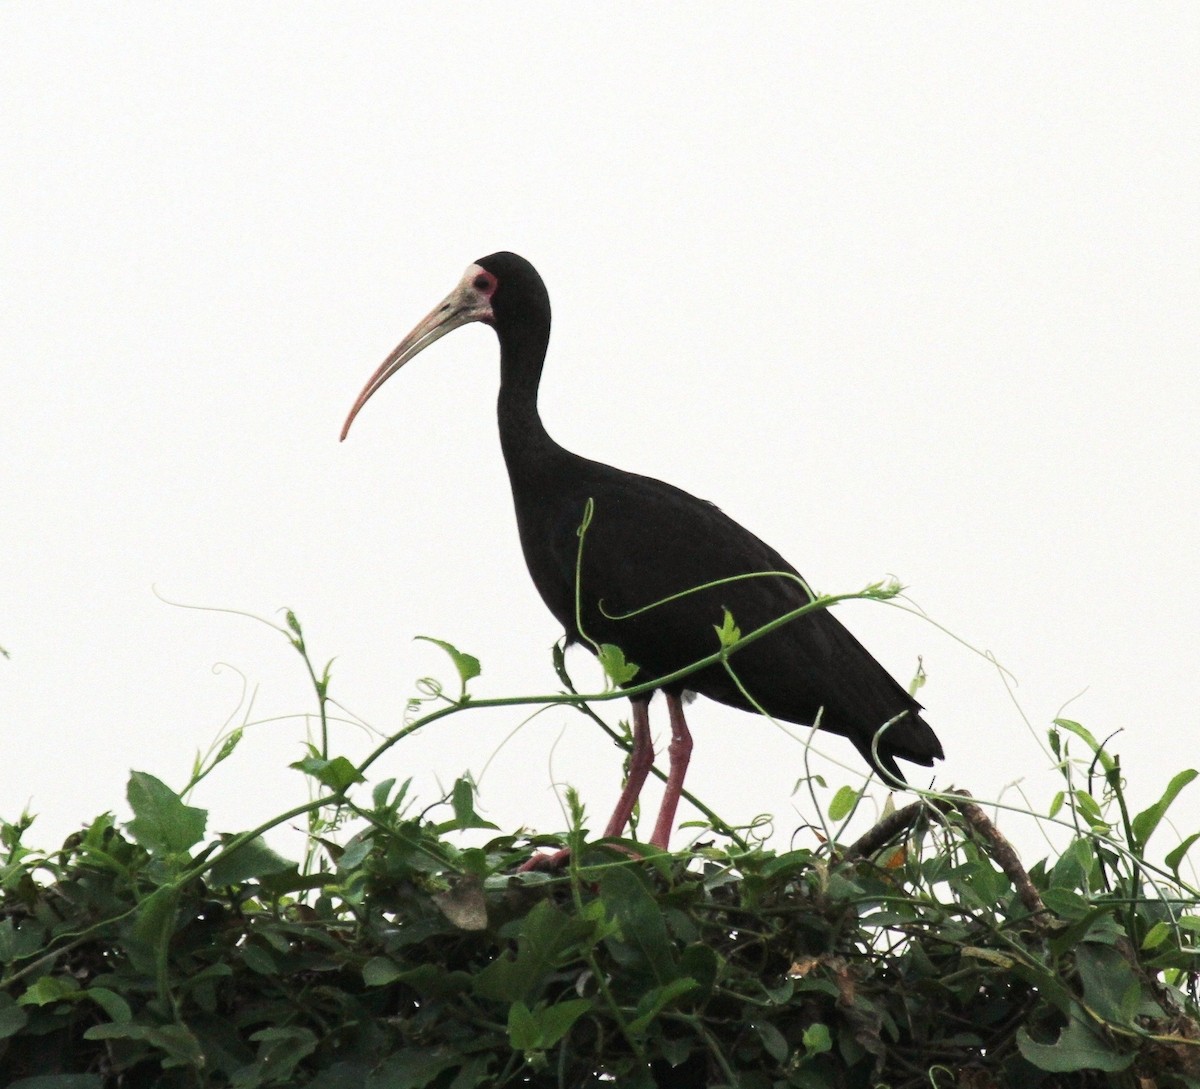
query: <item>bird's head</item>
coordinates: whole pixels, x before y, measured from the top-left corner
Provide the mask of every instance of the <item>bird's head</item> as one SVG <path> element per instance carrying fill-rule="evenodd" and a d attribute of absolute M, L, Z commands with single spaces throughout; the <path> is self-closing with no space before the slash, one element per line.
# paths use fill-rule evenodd
<path fill-rule="evenodd" d="M 472 322 L 481 322 L 494 326 L 503 343 L 507 336 L 530 324 L 549 324 L 549 299 L 544 283 L 532 264 L 517 254 L 502 251 L 483 258 L 468 267 L 456 288 L 410 332 L 387 357 L 361 391 L 343 426 L 340 439 L 345 439 L 356 415 L 375 392 L 398 370 L 423 350 L 454 329 Z"/>

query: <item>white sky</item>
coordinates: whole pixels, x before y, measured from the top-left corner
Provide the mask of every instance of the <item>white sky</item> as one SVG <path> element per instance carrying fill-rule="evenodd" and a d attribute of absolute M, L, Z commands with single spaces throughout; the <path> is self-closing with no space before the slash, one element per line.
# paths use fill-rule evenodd
<path fill-rule="evenodd" d="M 418 633 L 443 637 L 483 659 L 479 696 L 554 691 L 548 648 L 559 634 L 523 568 L 495 428 L 495 336 L 479 325 L 444 339 L 376 395 L 342 446 L 337 431 L 358 390 L 386 353 L 479 256 L 507 247 L 530 257 L 548 281 L 556 316 L 541 406 L 551 432 L 568 447 L 709 497 L 787 555 L 819 590 L 847 591 L 894 572 L 929 615 L 1012 670 L 1020 704 L 1040 735 L 1064 702 L 1098 736 L 1113 732 L 1139 806 L 1154 799 L 1171 773 L 1199 762 L 1194 673 L 1200 642 L 1190 581 L 1197 553 L 1200 246 L 1200 8 L 1191 4 L 1094 5 L 613 5 L 582 15 L 574 5 L 6 5 L 0 8 L 0 337 L 4 389 L 0 404 L 0 645 L 1 813 L 39 812 L 34 841 L 48 846 L 122 797 L 131 766 L 181 785 L 193 758 L 238 711 L 242 673 L 257 692 L 244 748 L 197 793 L 216 831 L 245 829 L 305 797 L 295 758 L 313 706 L 299 658 L 270 630 L 230 615 L 173 609 L 154 596 L 270 616 L 295 608 L 319 660 L 335 656 L 333 694 L 382 732 L 396 728 L 418 676 L 452 671 Z M 856 605 L 839 613 L 901 680 L 924 658 L 928 714 L 948 752 L 936 779 L 993 798 L 1017 778 L 1044 807 L 1057 782 L 993 668 L 925 622 L 880 606 Z M 497 754 L 481 784 L 486 812 L 502 826 L 562 827 L 554 782 L 576 783 L 600 827 L 617 793 L 620 755 L 574 714 L 544 713 Z M 803 748 L 762 720 L 697 703 L 691 787 L 731 822 L 774 811 L 785 837 L 812 809 L 793 789 Z M 377 775 L 415 776 L 421 799 L 485 763 L 522 716 L 509 712 L 451 718 L 394 749 Z M 1183 832 L 1200 827 L 1200 786 L 1178 806 Z M 335 747 L 357 757 L 368 741 L 346 726 Z M 858 766 L 849 746 L 833 738 L 821 748 Z M 583 655 L 574 662 L 581 685 L 599 682 Z M 818 762 L 835 786 L 851 776 Z"/>

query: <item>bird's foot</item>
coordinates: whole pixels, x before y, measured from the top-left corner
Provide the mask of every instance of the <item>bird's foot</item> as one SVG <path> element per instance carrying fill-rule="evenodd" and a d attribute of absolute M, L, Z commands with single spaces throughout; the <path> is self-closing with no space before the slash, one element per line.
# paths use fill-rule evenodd
<path fill-rule="evenodd" d="M 533 855 L 517 869 L 517 873 L 532 872 L 551 872 L 560 870 L 565 867 L 572 853 L 568 847 L 551 853 Z M 640 859 L 644 857 L 640 852 L 633 847 L 624 843 L 606 842 L 605 846 L 626 855 L 632 859 Z"/>
<path fill-rule="evenodd" d="M 517 873 L 555 871 L 564 867 L 571 854 L 569 847 L 547 854 L 534 854 L 518 868 Z"/>

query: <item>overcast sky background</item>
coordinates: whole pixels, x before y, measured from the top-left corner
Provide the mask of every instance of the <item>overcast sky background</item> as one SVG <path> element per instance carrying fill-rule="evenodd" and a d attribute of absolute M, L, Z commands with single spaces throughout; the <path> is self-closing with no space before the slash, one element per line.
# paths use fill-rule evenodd
<path fill-rule="evenodd" d="M 244 830 L 306 797 L 296 760 L 314 703 L 301 662 L 279 634 L 236 615 L 175 609 L 158 598 L 302 621 L 318 664 L 334 656 L 332 695 L 379 732 L 396 730 L 421 675 L 454 676 L 426 633 L 481 658 L 480 697 L 556 691 L 549 649 L 560 633 L 531 585 L 520 554 L 494 418 L 499 359 L 492 331 L 476 325 L 443 339 L 375 396 L 342 446 L 337 431 L 366 377 L 478 256 L 510 248 L 534 261 L 551 290 L 555 321 L 540 407 L 553 435 L 570 448 L 709 497 L 785 554 L 820 591 L 849 591 L 893 573 L 932 618 L 1012 671 L 1015 704 L 995 667 L 927 622 L 881 605 L 843 605 L 838 613 L 902 681 L 924 660 L 923 700 L 948 754 L 932 781 L 994 799 L 1017 781 L 1042 808 L 1058 785 L 1038 738 L 1062 707 L 1120 752 L 1137 806 L 1151 802 L 1176 770 L 1200 763 L 1196 701 L 1200 318 L 1200 9 L 1191 4 L 783 5 L 556 6 L 7 4 L 0 8 L 0 350 L 2 354 L 0 548 L 0 814 L 39 813 L 32 841 L 48 846 L 123 798 L 129 769 L 149 770 L 177 787 L 226 722 L 254 721 L 241 750 L 196 793 L 213 830 Z M 575 714 L 542 713 L 501 748 L 524 712 L 478 712 L 443 721 L 394 748 L 375 773 L 414 779 L 424 802 L 466 770 L 482 775 L 482 808 L 505 829 L 563 827 L 557 788 L 578 785 L 599 829 L 619 789 L 620 753 Z M 713 704 L 695 704 L 691 787 L 730 822 L 774 812 L 782 843 L 811 816 L 799 742 L 765 722 Z M 373 743 L 361 728 L 337 726 L 334 748 L 357 758 Z M 1200 787 L 1176 811 L 1182 833 L 1200 829 Z M 582 653 L 571 661 L 582 688 L 598 686 L 598 672 Z M 848 744 L 827 738 L 818 747 L 858 769 Z M 834 786 L 855 776 L 813 758 Z"/>

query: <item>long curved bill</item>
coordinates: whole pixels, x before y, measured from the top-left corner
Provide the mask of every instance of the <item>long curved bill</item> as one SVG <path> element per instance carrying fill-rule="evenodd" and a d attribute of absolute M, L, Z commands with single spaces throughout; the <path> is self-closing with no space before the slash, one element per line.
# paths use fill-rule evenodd
<path fill-rule="evenodd" d="M 475 283 L 484 270 L 472 264 L 454 291 L 419 323 L 397 346 L 384 361 L 363 388 L 344 423 L 339 441 L 344 441 L 355 418 L 367 401 L 392 375 L 423 350 L 456 328 L 474 321 L 490 321 L 493 316 L 490 299 L 491 290 L 479 290 Z"/>

